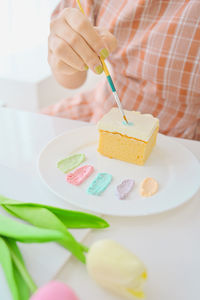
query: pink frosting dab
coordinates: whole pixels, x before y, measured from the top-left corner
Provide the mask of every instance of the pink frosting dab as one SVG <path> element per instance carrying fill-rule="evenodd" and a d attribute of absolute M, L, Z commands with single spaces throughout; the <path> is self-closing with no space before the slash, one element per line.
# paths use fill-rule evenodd
<path fill-rule="evenodd" d="M 77 169 L 73 172 L 67 174 L 66 179 L 67 182 L 74 185 L 79 185 L 91 175 L 94 170 L 94 167 L 90 165 L 86 165 Z"/>

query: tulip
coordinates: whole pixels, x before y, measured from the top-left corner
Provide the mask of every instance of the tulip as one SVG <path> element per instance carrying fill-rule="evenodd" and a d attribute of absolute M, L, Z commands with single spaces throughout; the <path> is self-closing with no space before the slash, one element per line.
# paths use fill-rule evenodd
<path fill-rule="evenodd" d="M 87 269 L 89 274 L 98 284 L 107 289 L 121 296 L 126 299 L 144 298 L 144 294 L 142 290 L 142 286 L 147 277 L 146 269 L 142 261 L 141 261 L 132 253 L 119 244 L 114 241 L 110 240 L 101 240 L 96 242 L 91 246 L 87 255 L 86 262 Z"/>
<path fill-rule="evenodd" d="M 72 289 L 65 284 L 57 281 L 52 281 L 47 284 L 43 286 L 34 293 L 30 299 L 31 300 L 78 300 L 77 296 L 75 294 Z"/>

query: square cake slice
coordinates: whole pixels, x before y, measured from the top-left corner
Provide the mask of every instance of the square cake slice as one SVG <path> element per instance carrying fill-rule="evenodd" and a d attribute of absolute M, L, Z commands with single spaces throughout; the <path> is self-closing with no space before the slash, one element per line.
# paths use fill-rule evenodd
<path fill-rule="evenodd" d="M 99 138 L 99 143 L 98 150 L 101 154 L 105 156 L 140 165 L 144 165 L 145 162 L 149 156 L 153 148 L 156 143 L 156 139 L 159 128 L 159 120 L 151 115 L 149 114 L 141 114 L 140 112 L 132 111 L 128 111 L 124 110 L 126 116 L 129 124 L 124 121 L 120 112 L 118 108 L 112 108 L 108 113 L 104 115 L 102 119 L 98 122 Z"/>

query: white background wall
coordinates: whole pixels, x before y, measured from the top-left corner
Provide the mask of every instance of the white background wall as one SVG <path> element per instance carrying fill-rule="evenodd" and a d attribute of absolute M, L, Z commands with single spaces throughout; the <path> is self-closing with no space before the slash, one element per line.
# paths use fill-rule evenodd
<path fill-rule="evenodd" d="M 0 105 L 4 105 L 24 110 L 33 111 L 37 111 L 43 107 L 47 106 L 56 102 L 65 97 L 71 96 L 82 90 L 87 90 L 94 86 L 102 77 L 95 75 L 90 71 L 87 81 L 81 89 L 75 90 L 67 90 L 58 85 L 52 76 L 47 61 L 47 40 L 49 32 L 49 24 L 50 16 L 54 8 L 60 0 L 0 0 L 0 34 L 1 38 L 0 45 Z"/>

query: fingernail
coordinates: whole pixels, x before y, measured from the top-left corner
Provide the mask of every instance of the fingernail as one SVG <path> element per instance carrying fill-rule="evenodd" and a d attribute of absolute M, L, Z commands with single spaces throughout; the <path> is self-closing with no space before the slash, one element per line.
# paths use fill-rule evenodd
<path fill-rule="evenodd" d="M 98 65 L 94 67 L 94 69 L 97 74 L 101 74 L 103 71 L 103 67 L 100 65 Z"/>
<path fill-rule="evenodd" d="M 86 65 L 84 66 L 85 70 L 88 70 L 90 68 Z"/>
<path fill-rule="evenodd" d="M 100 53 L 100 57 L 104 59 L 106 59 L 109 55 L 109 53 L 107 49 L 105 48 L 104 48 L 98 53 Z"/>

